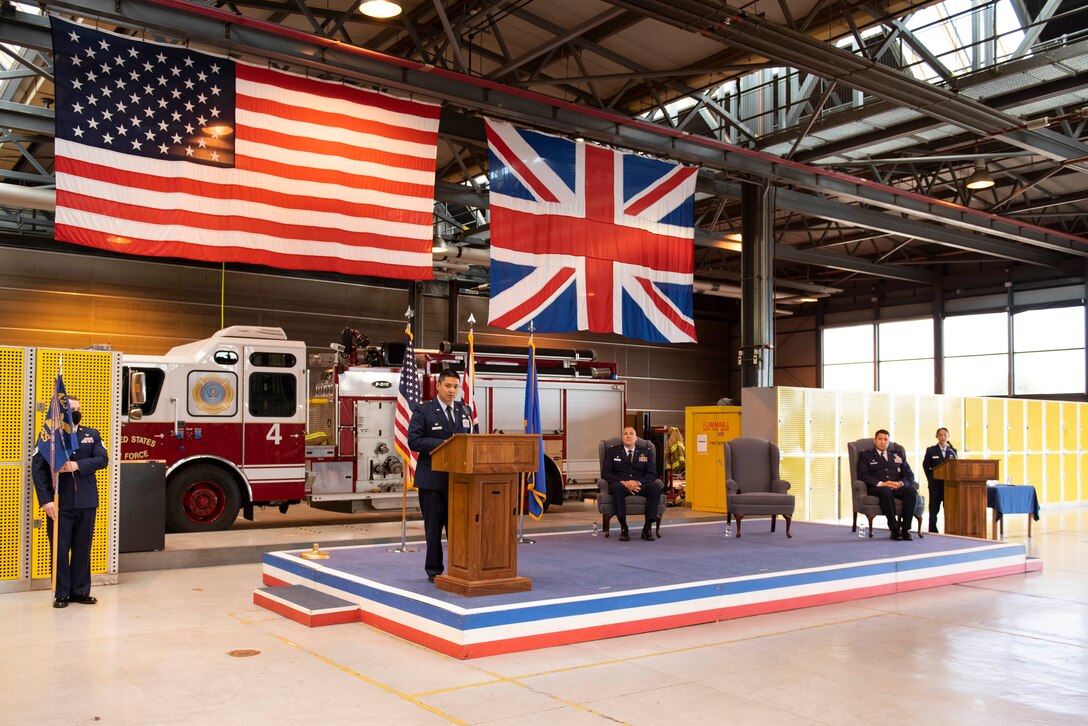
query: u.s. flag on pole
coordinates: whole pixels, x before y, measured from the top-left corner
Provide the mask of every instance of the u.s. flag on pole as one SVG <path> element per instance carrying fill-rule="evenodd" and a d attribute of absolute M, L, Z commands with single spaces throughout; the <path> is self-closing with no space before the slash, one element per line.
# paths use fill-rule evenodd
<path fill-rule="evenodd" d="M 406 279 L 430 279 L 435 167 L 440 107 L 250 65 L 172 45 L 155 44 L 52 19 L 56 86 L 56 239 L 129 254 L 244 263 Z"/>
<path fill-rule="evenodd" d="M 696 342 L 693 314 L 693 203 L 697 169 L 518 128 L 506 123 L 486 120 L 490 152 L 491 272 L 490 325 L 523 331 L 534 321 L 536 331 L 558 332 L 580 330 L 616 334 L 657 342 Z"/>
<path fill-rule="evenodd" d="M 421 394 L 419 378 L 415 361 L 413 335 L 406 327 L 407 342 L 400 374 L 398 392 L 396 403 L 394 427 L 394 439 L 395 449 L 405 462 L 404 475 L 405 487 L 412 487 L 418 458 L 418 454 L 410 449 L 408 445 L 407 432 L 412 415 L 416 407 L 420 404 Z"/>

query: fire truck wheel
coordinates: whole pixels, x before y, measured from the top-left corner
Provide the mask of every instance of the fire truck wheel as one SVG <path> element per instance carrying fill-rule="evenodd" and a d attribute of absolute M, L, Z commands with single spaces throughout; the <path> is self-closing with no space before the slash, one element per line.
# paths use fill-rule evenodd
<path fill-rule="evenodd" d="M 221 468 L 207 464 L 198 464 L 185 468 L 173 475 L 167 485 L 166 520 L 168 532 L 192 532 L 225 530 L 233 524 L 240 507 L 240 493 L 232 476 Z"/>

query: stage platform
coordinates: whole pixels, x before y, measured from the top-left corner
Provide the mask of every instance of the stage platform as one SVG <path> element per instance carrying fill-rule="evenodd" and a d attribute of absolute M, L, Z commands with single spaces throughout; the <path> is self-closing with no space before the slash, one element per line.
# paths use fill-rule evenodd
<path fill-rule="evenodd" d="M 786 538 L 782 521 L 771 534 L 767 520 L 746 520 L 743 538 L 725 538 L 723 522 L 673 524 L 662 528 L 662 538 L 652 543 L 639 540 L 635 529 L 630 543 L 582 532 L 533 535 L 537 544 L 519 546 L 519 574 L 533 579 L 530 592 L 469 598 L 437 590 L 425 577 L 422 552 L 393 553 L 387 544 L 328 548 L 330 560 L 305 560 L 298 555 L 307 550 L 267 553 L 263 561 L 264 586 L 254 592 L 254 603 L 309 626 L 359 621 L 454 657 L 464 659 L 645 632 L 1040 570 L 1041 563 L 1026 558 L 1024 545 L 932 534 L 909 542 L 892 541 L 883 531 L 871 539 L 858 537 L 846 526 L 794 522 L 792 539 Z"/>

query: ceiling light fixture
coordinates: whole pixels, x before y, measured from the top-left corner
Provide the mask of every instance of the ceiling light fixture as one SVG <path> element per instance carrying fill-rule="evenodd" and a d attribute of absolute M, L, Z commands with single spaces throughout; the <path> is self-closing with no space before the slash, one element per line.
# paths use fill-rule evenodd
<path fill-rule="evenodd" d="M 366 16 L 378 19 L 387 19 L 395 17 L 401 14 L 402 8 L 400 4 L 386 0 L 363 0 L 359 7 L 359 11 Z"/>
<path fill-rule="evenodd" d="M 975 165 L 975 169 L 966 182 L 966 188 L 974 190 L 979 190 L 991 188 L 996 184 L 994 178 L 986 168 L 982 160 L 976 160 Z"/>

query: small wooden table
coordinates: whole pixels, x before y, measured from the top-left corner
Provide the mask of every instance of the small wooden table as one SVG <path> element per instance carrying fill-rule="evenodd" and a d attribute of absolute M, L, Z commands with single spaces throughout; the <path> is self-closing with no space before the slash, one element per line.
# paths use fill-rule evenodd
<path fill-rule="evenodd" d="M 1004 514 L 1013 514 L 1022 513 L 1028 515 L 1028 537 L 1032 537 L 1032 520 L 1039 520 L 1039 509 L 1037 493 L 1033 486 L 1015 485 L 997 485 L 987 487 L 987 505 L 992 511 L 992 524 L 991 529 L 992 539 L 996 540 L 1004 537 Z"/>

